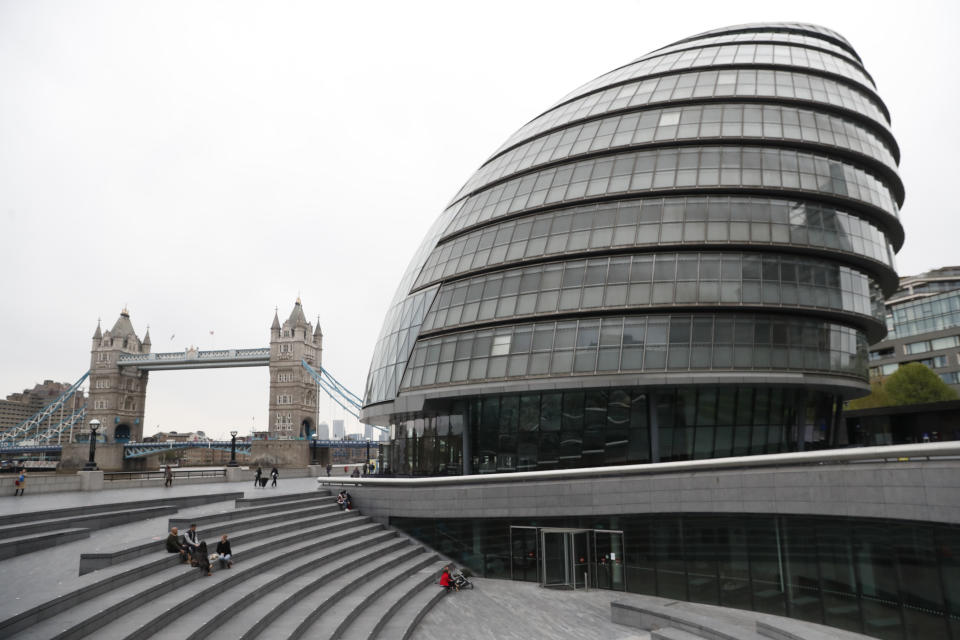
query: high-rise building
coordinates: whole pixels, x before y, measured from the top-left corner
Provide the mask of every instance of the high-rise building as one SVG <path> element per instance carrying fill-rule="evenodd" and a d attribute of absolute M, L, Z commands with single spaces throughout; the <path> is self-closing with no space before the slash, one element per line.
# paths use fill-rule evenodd
<path fill-rule="evenodd" d="M 0 400 L 0 432 L 13 427 L 28 419 L 56 400 L 62 394 L 68 390 L 72 385 L 67 382 L 61 383 L 48 379 L 43 382 L 21 392 L 9 394 L 4 400 Z M 65 411 L 71 412 L 81 408 L 85 402 L 84 395 L 79 393 L 74 395 Z"/>
<path fill-rule="evenodd" d="M 333 419 L 332 422 L 332 433 L 333 439 L 338 439 L 342 440 L 345 436 L 345 430 L 344 421 L 340 419 Z"/>
<path fill-rule="evenodd" d="M 377 440 L 376 434 L 380 431 L 373 426 L 365 423 L 364 428 L 364 439 L 369 440 Z"/>
<path fill-rule="evenodd" d="M 432 226 L 403 277 L 378 339 L 367 382 L 361 421 L 395 426 L 387 464 L 401 474 L 512 472 L 785 452 L 847 444 L 840 417 L 843 400 L 867 394 L 867 345 L 885 336 L 883 297 L 898 288 L 892 259 L 905 237 L 897 212 L 905 197 L 889 115 L 857 53 L 845 39 L 828 29 L 796 24 L 734 26 L 675 42 L 583 85 L 519 129 L 471 177 Z"/>
<path fill-rule="evenodd" d="M 952 266 L 901 279 L 899 290 L 886 301 L 887 337 L 882 341 L 870 346 L 869 356 L 871 380 L 881 380 L 895 372 L 902 363 L 917 362 L 924 364 L 940 376 L 942 380 L 956 390 L 960 392 L 960 266 Z"/>
<path fill-rule="evenodd" d="M 329 425 L 325 422 L 320 422 L 317 427 L 318 439 L 325 440 L 330 439 L 330 430 Z"/>

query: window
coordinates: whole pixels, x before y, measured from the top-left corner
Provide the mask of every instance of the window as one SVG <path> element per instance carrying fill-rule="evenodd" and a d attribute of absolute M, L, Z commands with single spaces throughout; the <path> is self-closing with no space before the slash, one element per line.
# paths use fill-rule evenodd
<path fill-rule="evenodd" d="M 293 350 L 293 345 L 288 343 L 283 343 L 279 345 L 279 354 L 292 354 Z"/>
<path fill-rule="evenodd" d="M 293 400 L 292 395 L 288 394 L 281 394 L 277 396 L 277 404 L 292 404 Z"/>
<path fill-rule="evenodd" d="M 930 350 L 930 341 L 919 341 L 921 342 L 909 343 L 904 346 L 905 352 L 908 355 L 916 354 L 920 353 L 924 353 Z"/>
<path fill-rule="evenodd" d="M 946 337 L 934 339 L 930 341 L 931 349 L 934 350 L 943 349 L 960 346 L 960 336 L 950 336 Z"/>
<path fill-rule="evenodd" d="M 99 400 L 95 400 L 94 405 L 95 410 L 108 409 L 108 401 L 104 399 Z"/>
<path fill-rule="evenodd" d="M 110 380 L 105 378 L 96 379 L 95 386 L 96 389 L 109 389 L 111 385 L 110 384 Z"/>
<path fill-rule="evenodd" d="M 890 347 L 869 352 L 869 359 L 872 361 L 894 356 L 896 350 L 892 347 Z"/>
<path fill-rule="evenodd" d="M 102 352 L 97 354 L 97 362 L 100 363 L 109 363 L 110 361 L 110 355 L 111 354 Z"/>
<path fill-rule="evenodd" d="M 288 382 L 292 381 L 293 377 L 291 370 L 284 370 L 279 372 L 278 373 L 277 378 L 277 382 Z"/>
<path fill-rule="evenodd" d="M 939 374 L 941 379 L 947 384 L 960 384 L 960 372 L 954 371 Z"/>

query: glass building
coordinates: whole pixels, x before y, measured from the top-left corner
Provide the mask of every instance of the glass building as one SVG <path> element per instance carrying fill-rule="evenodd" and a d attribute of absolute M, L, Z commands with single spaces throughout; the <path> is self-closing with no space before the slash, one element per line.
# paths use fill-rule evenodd
<path fill-rule="evenodd" d="M 362 421 L 392 427 L 384 465 L 394 473 L 416 475 L 511 472 L 795 451 L 847 445 L 840 419 L 842 400 L 867 394 L 868 346 L 886 335 L 884 298 L 899 286 L 892 259 L 905 238 L 897 213 L 905 196 L 887 110 L 857 53 L 843 37 L 822 27 L 783 23 L 731 27 L 694 36 L 654 51 L 583 85 L 519 129 L 468 180 L 431 228 L 402 279 L 378 339 L 367 382 Z"/>
<path fill-rule="evenodd" d="M 948 385 L 960 393 L 960 266 L 950 266 L 902 279 L 900 289 L 887 300 L 886 312 L 887 336 L 883 341 L 872 345 L 869 352 L 870 379 L 880 381 L 892 374 L 903 364 L 918 362 L 929 367 Z"/>

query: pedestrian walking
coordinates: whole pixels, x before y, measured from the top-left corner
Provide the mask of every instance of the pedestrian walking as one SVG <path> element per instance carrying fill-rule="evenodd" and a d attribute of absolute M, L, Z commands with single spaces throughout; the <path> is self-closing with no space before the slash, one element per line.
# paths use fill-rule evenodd
<path fill-rule="evenodd" d="M 15 481 L 15 491 L 14 496 L 18 495 L 22 496 L 25 488 L 26 480 L 26 472 L 24 468 L 21 468 L 18 476 Z"/>
<path fill-rule="evenodd" d="M 165 480 L 164 487 L 171 487 L 173 479 L 173 473 L 171 468 L 168 463 L 165 468 Z"/>
<path fill-rule="evenodd" d="M 326 466 L 326 473 L 329 478 L 331 476 L 332 468 L 332 464 L 328 463 Z"/>
<path fill-rule="evenodd" d="M 262 469 L 259 465 L 256 470 L 255 474 L 254 487 L 260 487 L 261 485 Z"/>
<path fill-rule="evenodd" d="M 279 475 L 279 473 L 276 467 L 273 467 L 270 474 L 272 479 L 271 487 L 277 487 L 277 482 Z"/>

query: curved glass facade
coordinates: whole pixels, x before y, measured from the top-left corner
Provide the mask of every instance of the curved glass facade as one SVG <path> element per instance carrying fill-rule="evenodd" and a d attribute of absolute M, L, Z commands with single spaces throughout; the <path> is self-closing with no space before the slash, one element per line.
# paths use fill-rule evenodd
<path fill-rule="evenodd" d="M 898 216 L 904 190 L 896 169 L 900 153 L 890 131 L 888 114 L 859 58 L 846 41 L 826 29 L 793 24 L 749 25 L 706 33 L 665 47 L 589 82 L 519 129 L 464 185 L 429 233 L 404 276 L 376 346 L 361 419 L 394 428 L 385 468 L 407 474 L 502 472 L 790 451 L 842 444 L 835 426 L 843 399 L 867 393 L 866 343 L 885 334 L 881 299 L 897 287 L 892 255 L 904 239 Z"/>

